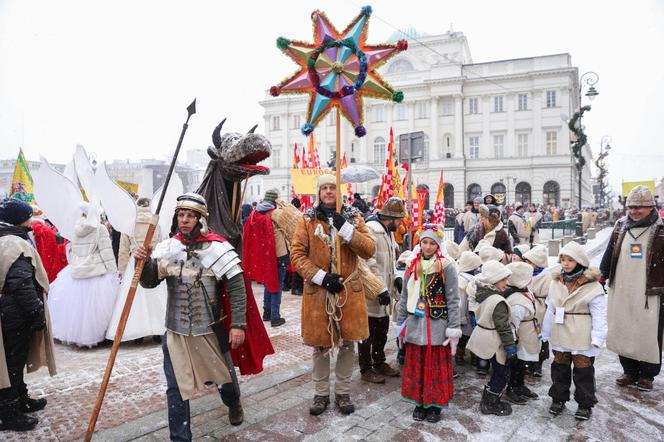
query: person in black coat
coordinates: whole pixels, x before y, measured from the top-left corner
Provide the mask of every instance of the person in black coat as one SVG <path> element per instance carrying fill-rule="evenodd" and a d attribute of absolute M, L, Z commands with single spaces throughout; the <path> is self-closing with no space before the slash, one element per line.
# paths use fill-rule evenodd
<path fill-rule="evenodd" d="M 4 281 L 1 288 L 0 305 L 0 314 L 7 373 L 11 386 L 0 389 L 0 430 L 24 431 L 33 429 L 38 424 L 38 419 L 25 413 L 41 410 L 46 406 L 46 399 L 31 399 L 28 395 L 27 387 L 23 378 L 28 356 L 30 342 L 33 332 L 46 329 L 46 321 L 42 287 L 35 276 L 36 270 L 32 260 L 23 252 L 16 258 L 17 253 L 12 253 L 10 249 L 16 250 L 16 244 L 25 247 L 29 255 L 32 245 L 28 234 L 31 229 L 32 208 L 26 203 L 13 199 L 5 199 L 0 204 L 0 247 L 5 251 L 0 258 L 0 267 L 4 272 L 0 277 L 0 281 Z M 27 247 L 19 242 L 28 241 Z"/>

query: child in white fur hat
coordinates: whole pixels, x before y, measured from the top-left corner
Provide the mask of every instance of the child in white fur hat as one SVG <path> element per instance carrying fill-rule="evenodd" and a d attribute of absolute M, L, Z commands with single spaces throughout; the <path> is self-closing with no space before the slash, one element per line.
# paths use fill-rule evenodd
<path fill-rule="evenodd" d="M 475 310 L 477 306 L 473 292 L 472 304 L 469 298 L 467 288 L 474 277 L 480 270 L 482 262 L 478 255 L 469 251 L 464 251 L 459 258 L 457 262 L 457 267 L 459 274 L 458 282 L 460 302 L 460 312 L 462 335 L 459 342 L 455 356 L 455 361 L 457 365 L 465 365 L 464 357 L 467 343 L 475 325 Z M 476 358 L 471 352 L 471 364 L 476 365 Z"/>
<path fill-rule="evenodd" d="M 517 358 L 513 360 L 510 369 L 510 379 L 508 388 L 504 397 L 513 404 L 525 404 L 530 399 L 537 399 L 538 395 L 525 386 L 524 380 L 525 368 L 525 363 L 538 361 L 541 347 L 540 334 L 540 324 L 537 318 L 537 311 L 539 306 L 533 294 L 529 291 L 528 286 L 532 279 L 532 267 L 524 262 L 513 262 L 506 266 L 512 272 L 508 280 L 507 299 L 511 309 L 511 322 L 517 338 Z"/>
<path fill-rule="evenodd" d="M 570 242 L 560 251 L 559 258 L 562 269 L 560 273 L 555 274 L 551 284 L 547 301 L 547 309 L 543 323 L 542 340 L 549 340 L 554 353 L 554 360 L 551 365 L 552 384 L 549 393 L 553 400 L 549 410 L 551 414 L 558 415 L 564 411 L 566 401 L 570 400 L 570 387 L 573 380 L 575 387 L 574 399 L 579 405 L 574 417 L 580 420 L 587 420 L 591 415 L 592 408 L 597 402 L 595 391 L 594 360 L 601 350 L 607 335 L 606 302 L 603 289 L 599 282 L 600 273 L 598 269 L 589 267 L 589 260 L 582 246 L 575 242 Z"/>
<path fill-rule="evenodd" d="M 517 353 L 510 321 L 510 308 L 504 296 L 508 278 L 511 273 L 507 267 L 497 261 L 490 260 L 483 264 L 481 274 L 476 277 L 472 286 L 475 290 L 475 297 L 479 305 L 476 313 L 477 317 L 477 324 L 466 347 L 483 359 L 490 360 L 493 372 L 489 383 L 485 386 L 480 405 L 480 409 L 483 414 L 494 414 L 500 416 L 505 416 L 511 414 L 512 410 L 510 405 L 500 400 L 509 379 L 509 361 L 516 358 Z"/>

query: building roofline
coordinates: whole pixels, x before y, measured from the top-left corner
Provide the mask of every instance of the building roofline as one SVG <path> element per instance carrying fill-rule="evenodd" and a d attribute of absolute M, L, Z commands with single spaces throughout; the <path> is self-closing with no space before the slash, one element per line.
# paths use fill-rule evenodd
<path fill-rule="evenodd" d="M 515 61 L 532 59 L 552 57 L 559 56 L 565 56 L 570 57 L 570 61 L 572 56 L 568 53 L 554 53 L 556 54 L 551 54 L 535 56 L 515 58 L 510 59 L 498 60 L 483 62 L 467 64 L 463 64 L 462 67 L 471 66 L 475 66 L 485 64 L 491 64 L 508 62 Z"/>

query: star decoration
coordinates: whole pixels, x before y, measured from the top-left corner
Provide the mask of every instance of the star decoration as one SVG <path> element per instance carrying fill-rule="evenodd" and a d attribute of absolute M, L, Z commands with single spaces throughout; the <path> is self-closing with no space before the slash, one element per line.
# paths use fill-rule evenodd
<path fill-rule="evenodd" d="M 368 24 L 372 9 L 366 5 L 342 33 L 338 32 L 324 13 L 317 10 L 312 13 L 314 43 L 291 40 L 281 37 L 277 39 L 277 47 L 300 66 L 299 70 L 276 86 L 270 88 L 271 95 L 307 93 L 310 97 L 306 122 L 301 128 L 303 135 L 309 135 L 330 110 L 337 106 L 354 127 L 356 136 L 361 137 L 365 135 L 363 97 L 386 99 L 401 102 L 403 98 L 403 92 L 394 90 L 375 70 L 394 56 L 408 47 L 407 40 L 401 40 L 395 44 L 366 45 Z"/>

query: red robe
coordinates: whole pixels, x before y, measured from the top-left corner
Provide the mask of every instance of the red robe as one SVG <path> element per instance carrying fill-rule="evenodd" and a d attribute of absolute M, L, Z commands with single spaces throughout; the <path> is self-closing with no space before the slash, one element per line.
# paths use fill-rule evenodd
<path fill-rule="evenodd" d="M 239 368 L 241 375 L 258 374 L 263 370 L 263 360 L 267 355 L 274 354 L 274 349 L 268 336 L 254 297 L 250 282 L 245 272 L 246 306 L 246 317 L 245 340 L 242 346 L 236 349 L 231 349 L 231 353 L 234 365 Z M 207 235 L 200 235 L 192 241 L 187 241 L 178 233 L 173 237 L 184 244 L 195 242 L 205 242 L 209 241 L 226 242 L 225 238 L 210 231 Z M 224 302 L 224 311 L 227 312 L 225 323 L 229 330 L 232 322 L 229 296 L 223 296 Z"/>
<path fill-rule="evenodd" d="M 56 240 L 56 233 L 43 222 L 36 220 L 31 225 L 34 235 L 36 248 L 41 258 L 44 267 L 46 271 L 49 283 L 53 282 L 56 278 L 59 272 L 68 264 L 67 261 L 65 244 L 58 244 Z"/>
<path fill-rule="evenodd" d="M 280 291 L 280 286 L 278 278 L 276 249 L 274 235 L 274 227 L 270 215 L 271 211 L 263 214 L 254 210 L 249 217 L 244 225 L 243 240 L 243 263 L 246 277 L 251 280 L 263 283 L 268 291 L 274 293 Z"/>

